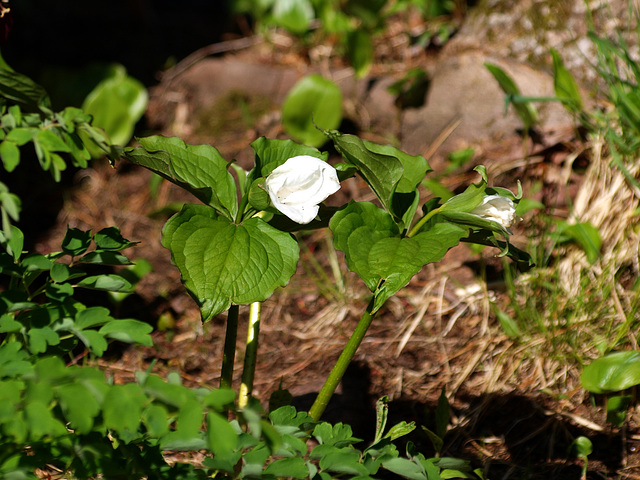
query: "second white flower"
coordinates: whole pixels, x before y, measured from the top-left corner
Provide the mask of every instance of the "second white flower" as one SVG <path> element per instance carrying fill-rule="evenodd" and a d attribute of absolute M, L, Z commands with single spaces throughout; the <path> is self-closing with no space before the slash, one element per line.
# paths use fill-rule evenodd
<path fill-rule="evenodd" d="M 487 220 L 493 221 L 508 229 L 515 221 L 516 216 L 514 203 L 510 198 L 499 195 L 488 195 L 483 198 L 481 203 L 470 212 L 471 213 Z"/>

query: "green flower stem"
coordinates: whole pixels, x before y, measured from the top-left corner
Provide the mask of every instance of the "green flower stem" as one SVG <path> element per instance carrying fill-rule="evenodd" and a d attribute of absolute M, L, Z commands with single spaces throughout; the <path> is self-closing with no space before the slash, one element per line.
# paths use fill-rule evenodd
<path fill-rule="evenodd" d="M 247 207 L 248 201 L 248 194 L 246 194 L 242 196 L 238 209 L 236 216 L 235 222 L 236 224 L 240 224 L 244 216 L 245 211 Z"/>
<path fill-rule="evenodd" d="M 222 364 L 220 386 L 222 388 L 231 388 L 232 383 L 235 358 L 236 341 L 237 337 L 239 305 L 231 305 L 228 311 L 227 325 L 225 339 Z"/>
<path fill-rule="evenodd" d="M 419 231 L 422 226 L 441 210 L 442 206 L 429 212 L 419 220 L 409 232 L 406 237 L 411 237 L 415 235 Z"/>
<path fill-rule="evenodd" d="M 375 295 L 371 300 L 348 342 L 324 384 L 309 412 L 314 421 L 318 421 L 324 412 L 331 398 L 343 376 L 355 353 L 362 341 L 372 321 L 373 317 L 372 311 L 375 301 Z"/>
<path fill-rule="evenodd" d="M 250 306 L 249 319 L 246 348 L 242 378 L 242 382 L 240 388 L 238 403 L 239 408 L 244 408 L 247 404 L 252 392 L 257 358 L 257 352 L 259 340 L 260 314 L 261 302 L 253 302 Z"/>

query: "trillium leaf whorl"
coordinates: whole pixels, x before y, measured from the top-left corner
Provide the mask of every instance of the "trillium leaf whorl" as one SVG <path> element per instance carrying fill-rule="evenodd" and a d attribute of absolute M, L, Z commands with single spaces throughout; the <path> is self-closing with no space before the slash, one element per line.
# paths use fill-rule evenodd
<path fill-rule="evenodd" d="M 338 191 L 340 186 L 336 170 L 330 165 L 322 160 L 308 155 L 301 155 L 290 158 L 283 164 L 273 170 L 266 179 L 264 185 L 275 208 L 292 220 L 300 224 L 308 224 L 316 217 L 319 209 L 318 205 L 330 195 Z"/>

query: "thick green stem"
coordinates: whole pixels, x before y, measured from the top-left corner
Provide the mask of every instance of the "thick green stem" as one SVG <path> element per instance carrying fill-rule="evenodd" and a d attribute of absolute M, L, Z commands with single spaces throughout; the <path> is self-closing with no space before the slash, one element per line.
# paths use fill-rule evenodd
<path fill-rule="evenodd" d="M 236 216 L 235 222 L 236 224 L 240 224 L 244 215 L 248 202 L 248 193 L 241 198 L 241 199 Z"/>
<path fill-rule="evenodd" d="M 227 325 L 225 339 L 222 364 L 220 386 L 222 388 L 231 388 L 232 384 L 235 358 L 236 340 L 237 338 L 239 305 L 231 305 L 228 311 Z"/>
<path fill-rule="evenodd" d="M 331 398 L 363 339 L 372 321 L 373 317 L 372 311 L 374 304 L 375 296 L 370 302 L 365 312 L 362 316 L 357 326 L 324 384 L 309 412 L 314 421 L 318 421 L 324 412 Z"/>
<path fill-rule="evenodd" d="M 260 316 L 260 312 L 261 302 L 255 302 L 250 305 L 249 322 L 248 326 L 246 350 L 245 355 L 242 378 L 239 395 L 238 405 L 241 409 L 246 406 L 252 393 L 257 357 L 257 352 L 259 340 Z"/>
<path fill-rule="evenodd" d="M 429 212 L 419 220 L 409 232 L 406 237 L 411 237 L 415 235 L 425 223 L 438 213 L 442 207 L 439 207 Z"/>

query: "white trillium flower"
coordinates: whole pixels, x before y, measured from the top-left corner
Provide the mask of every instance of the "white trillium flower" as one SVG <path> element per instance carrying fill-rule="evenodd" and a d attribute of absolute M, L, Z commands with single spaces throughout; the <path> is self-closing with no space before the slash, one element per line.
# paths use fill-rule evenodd
<path fill-rule="evenodd" d="M 486 195 L 483 199 L 481 203 L 470 212 L 470 213 L 478 216 L 484 219 L 496 222 L 505 228 L 509 228 L 514 223 L 516 218 L 515 211 L 515 207 L 513 201 L 507 197 L 499 195 Z"/>
<path fill-rule="evenodd" d="M 319 204 L 341 188 L 335 168 L 319 158 L 306 155 L 291 157 L 283 164 L 276 168 L 267 177 L 264 184 L 274 207 L 295 222 L 302 224 L 310 223 L 318 214 Z"/>

